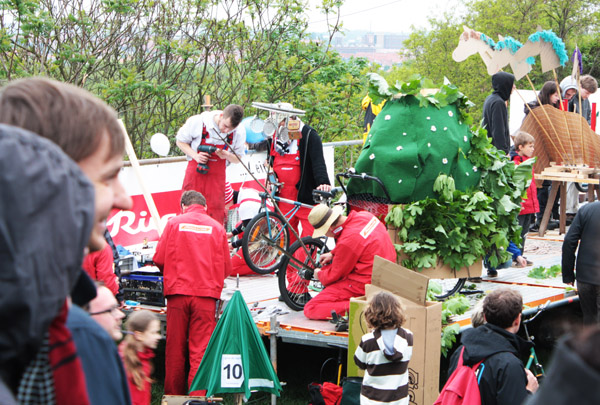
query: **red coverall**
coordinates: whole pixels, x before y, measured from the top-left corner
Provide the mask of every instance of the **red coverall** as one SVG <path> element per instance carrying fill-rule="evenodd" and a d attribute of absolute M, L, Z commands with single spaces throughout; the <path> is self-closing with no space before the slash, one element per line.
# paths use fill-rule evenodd
<path fill-rule="evenodd" d="M 84 269 L 93 280 L 98 280 L 104 282 L 105 285 L 115 296 L 118 292 L 119 287 L 117 281 L 117 277 L 114 273 L 113 266 L 113 256 L 111 247 L 107 244 L 102 250 L 89 253 L 85 258 L 82 265 Z"/>
<path fill-rule="evenodd" d="M 215 317 L 216 301 L 220 298 L 225 279 L 231 272 L 231 263 L 225 230 L 218 222 L 208 216 L 204 207 L 200 205 L 192 205 L 186 209 L 185 213 L 169 220 L 157 245 L 153 260 L 158 267 L 164 271 L 164 293 L 167 299 L 167 335 L 165 361 L 165 395 L 187 395 L 185 370 L 186 352 L 189 352 L 190 369 L 187 380 L 187 387 L 189 387 L 198 369 L 207 345 L 216 323 Z"/>
<path fill-rule="evenodd" d="M 294 153 L 287 153 L 282 156 L 272 148 L 270 153 L 273 158 L 273 169 L 278 179 L 278 181 L 284 183 L 283 187 L 279 190 L 277 195 L 282 198 L 293 200 L 297 200 L 298 196 L 298 190 L 296 186 L 301 177 L 300 156 L 299 149 Z M 293 217 L 289 219 L 290 225 L 298 232 L 300 237 L 311 236 L 314 230 L 308 220 L 309 208 L 300 207 Z M 294 206 L 286 203 L 281 202 L 277 204 L 284 215 L 288 213 Z M 290 245 L 297 240 L 293 232 L 289 229 Z M 300 222 L 302 225 L 302 233 L 298 230 Z M 299 141 L 292 141 L 297 143 Z"/>
<path fill-rule="evenodd" d="M 219 158 L 216 154 L 212 154 L 207 163 L 209 169 L 207 173 L 198 173 L 196 169 L 198 164 L 194 159 L 188 161 L 183 183 L 182 190 L 194 190 L 200 192 L 206 198 L 208 214 L 220 223 L 224 223 L 226 168 L 226 160 Z M 228 146 L 223 142 L 223 138 L 230 144 L 238 155 L 243 155 L 245 148 L 245 128 L 240 124 L 235 130 L 228 134 L 221 134 L 214 120 L 215 115 L 220 114 L 222 111 L 211 111 L 190 117 L 178 132 L 176 139 L 189 144 L 195 152 L 199 144 L 213 146 L 226 150 Z"/>
<path fill-rule="evenodd" d="M 396 261 L 396 251 L 384 225 L 373 215 L 365 211 L 360 212 L 352 211 L 336 236 L 336 247 L 332 250 L 333 258 L 332 262 L 324 266 L 319 273 L 319 279 L 325 287 L 323 291 L 310 300 L 304 307 L 304 315 L 310 319 L 326 319 L 331 317 L 331 309 L 340 314 L 344 314 L 349 310 L 349 298 L 365 295 L 365 284 L 370 283 L 374 258 L 375 255 L 394 262 Z"/>

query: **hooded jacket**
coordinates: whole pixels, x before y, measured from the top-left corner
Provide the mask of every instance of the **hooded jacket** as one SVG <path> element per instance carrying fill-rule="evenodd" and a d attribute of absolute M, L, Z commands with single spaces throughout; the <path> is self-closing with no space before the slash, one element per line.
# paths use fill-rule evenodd
<path fill-rule="evenodd" d="M 493 93 L 484 100 L 482 125 L 488 132 L 488 137 L 492 138 L 492 144 L 498 149 L 504 151 L 507 155 L 510 147 L 510 141 L 508 123 L 508 113 L 506 103 L 509 99 L 511 94 L 514 82 L 514 75 L 504 72 L 500 72 L 492 75 L 492 81 Z"/>
<path fill-rule="evenodd" d="M 522 404 L 527 398 L 530 392 L 526 390 L 527 378 L 523 364 L 520 358 L 527 355 L 532 344 L 515 334 L 509 332 L 502 328 L 488 323 L 476 328 L 468 329 L 463 332 L 461 339 L 462 345 L 457 348 L 450 360 L 449 375 L 455 370 L 463 345 L 465 349 L 463 360 L 465 365 L 472 366 L 484 359 L 479 386 L 481 395 L 482 405 L 515 405 Z"/>
<path fill-rule="evenodd" d="M 57 315 L 81 273 L 81 263 L 94 221 L 94 191 L 93 186 L 75 163 L 52 142 L 25 130 L 11 126 L 0 124 L 0 309 L 0 377 L 14 390 L 24 369 L 36 354 L 52 321 Z"/>
<path fill-rule="evenodd" d="M 562 340 L 558 345 L 553 355 L 550 368 L 545 377 L 544 382 L 536 393 L 526 404 L 529 405 L 564 404 L 591 405 L 596 405 L 600 396 L 600 372 L 592 367 L 585 361 L 566 344 L 566 340 Z"/>

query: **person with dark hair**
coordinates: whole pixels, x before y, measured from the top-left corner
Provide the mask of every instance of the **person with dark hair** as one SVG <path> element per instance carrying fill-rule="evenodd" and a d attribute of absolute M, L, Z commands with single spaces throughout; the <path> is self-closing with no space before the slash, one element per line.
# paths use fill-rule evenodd
<path fill-rule="evenodd" d="M 564 404 L 591 405 L 598 404 L 600 396 L 600 325 L 594 325 L 583 329 L 574 334 L 560 340 L 554 351 L 550 362 L 550 366 L 545 376 L 544 382 L 536 394 L 526 404 L 531 405 Z"/>
<path fill-rule="evenodd" d="M 245 150 L 246 132 L 244 126 L 240 124 L 243 117 L 243 109 L 240 105 L 230 104 L 223 110 L 206 111 L 200 114 L 190 117 L 179 130 L 176 137 L 176 144 L 185 155 L 188 162 L 183 183 L 182 190 L 194 190 L 203 194 L 207 200 L 207 213 L 220 223 L 224 223 L 226 168 L 230 163 L 238 163 Z M 197 150 L 201 147 L 216 147 L 214 154 Z M 197 170 L 199 164 L 207 165 L 208 169 L 201 172 Z"/>
<path fill-rule="evenodd" d="M 528 103 L 524 107 L 524 113 L 527 115 L 530 111 L 537 107 L 541 105 L 551 105 L 556 108 L 560 108 L 560 95 L 558 87 L 555 81 L 548 81 L 544 83 L 538 95 L 539 102 L 537 98 L 533 101 Z"/>
<path fill-rule="evenodd" d="M 524 106 L 524 111 L 526 115 L 532 110 L 541 105 L 551 105 L 556 108 L 560 108 L 560 90 L 555 81 L 546 81 L 538 95 L 539 99 L 539 103 L 537 99 Z M 535 223 L 530 230 L 537 232 L 545 210 L 548 199 L 550 186 L 552 182 L 549 180 L 544 180 L 541 187 L 537 189 L 537 198 L 539 205 L 539 210 L 535 215 L 536 219 Z M 552 211 L 554 219 L 559 217 L 558 208 L 559 210 L 558 201 L 555 201 Z M 549 228 L 552 229 L 559 226 L 557 222 L 549 223 Z M 527 228 L 525 231 L 529 231 Z"/>
<path fill-rule="evenodd" d="M 564 239 L 562 250 L 562 276 L 563 282 L 572 286 L 576 280 L 584 324 L 600 324 L 600 252 L 598 248 L 600 239 L 598 231 L 600 227 L 600 202 L 596 201 L 583 206 L 575 217 Z"/>
<path fill-rule="evenodd" d="M 165 362 L 165 395 L 186 395 L 199 366 L 216 323 L 215 315 L 217 302 L 220 298 L 225 279 L 231 272 L 231 264 L 228 243 L 224 227 L 206 213 L 206 200 L 202 194 L 192 190 L 184 191 L 181 197 L 181 214 L 169 220 L 157 244 L 153 259 L 154 263 L 164 272 L 164 294 L 167 300 L 167 332 Z M 186 379 L 185 364 L 189 353 L 189 372 Z"/>
<path fill-rule="evenodd" d="M 408 365 L 412 355 L 413 335 L 411 331 L 402 328 L 405 318 L 402 306 L 395 296 L 387 292 L 379 292 L 370 301 L 364 313 L 365 320 L 372 331 L 364 335 L 354 354 L 354 360 L 359 369 L 366 370 L 361 389 L 361 403 L 383 403 L 408 404 L 409 399 L 408 388 Z"/>
<path fill-rule="evenodd" d="M 510 147 L 510 139 L 509 132 L 507 103 L 514 87 L 514 75 L 506 72 L 500 72 L 492 75 L 492 81 L 493 93 L 486 98 L 483 105 L 483 118 L 482 125 L 487 131 L 488 136 L 491 140 L 492 144 L 499 150 L 503 151 L 508 155 Z"/>
<path fill-rule="evenodd" d="M 462 334 L 461 344 L 452 355 L 448 372 L 449 377 L 456 368 L 464 346 L 463 365 L 472 366 L 483 360 L 477 371 L 480 391 L 482 405 L 522 404 L 530 394 L 535 392 L 538 387 L 537 379 L 529 370 L 525 369 L 520 357 L 528 355 L 531 343 L 516 335 L 520 327 L 522 307 L 522 297 L 518 291 L 507 288 L 498 288 L 489 293 L 483 300 L 483 314 L 485 323 L 475 328 L 465 330 Z"/>
<path fill-rule="evenodd" d="M 122 322 L 125 316 L 112 292 L 102 282 L 96 281 L 97 296 L 86 305 L 87 311 L 76 305 L 71 306 L 68 317 L 67 324 L 72 333 L 84 369 L 87 389 L 91 405 L 114 404 L 131 404 L 127 377 L 116 345 L 122 338 Z"/>

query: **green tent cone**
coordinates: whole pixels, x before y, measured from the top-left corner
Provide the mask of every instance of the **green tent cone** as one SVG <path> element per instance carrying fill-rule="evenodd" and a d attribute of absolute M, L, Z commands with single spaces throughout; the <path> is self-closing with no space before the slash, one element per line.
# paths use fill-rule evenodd
<path fill-rule="evenodd" d="M 207 397 L 219 393 L 239 393 L 243 392 L 246 398 L 250 398 L 251 390 L 265 391 L 279 396 L 282 389 L 278 378 L 269 359 L 262 340 L 246 304 L 240 291 L 236 291 L 226 307 L 222 316 L 218 322 L 212 335 L 201 363 L 189 391 L 207 390 Z"/>

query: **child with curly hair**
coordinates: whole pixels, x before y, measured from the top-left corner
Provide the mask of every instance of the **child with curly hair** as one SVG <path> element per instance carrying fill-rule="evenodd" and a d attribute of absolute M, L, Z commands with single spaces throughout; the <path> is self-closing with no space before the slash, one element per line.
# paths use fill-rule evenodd
<path fill-rule="evenodd" d="M 361 404 L 376 404 L 385 403 L 402 405 L 409 403 L 408 388 L 408 364 L 412 354 L 413 338 L 412 332 L 401 327 L 405 320 L 404 312 L 400 302 L 391 293 L 381 292 L 372 298 L 363 315 L 368 325 L 373 331 L 363 336 L 354 356 L 354 361 L 359 368 L 365 370 L 360 399 Z"/>
<path fill-rule="evenodd" d="M 127 332 L 126 336 L 119 346 L 119 350 L 126 372 L 128 378 L 129 388 L 133 405 L 149 405 L 151 401 L 151 385 L 153 381 L 150 377 L 153 369 L 151 360 L 154 356 L 154 352 L 161 337 L 160 328 L 160 321 L 156 314 L 148 310 L 140 310 L 132 313 L 128 318 L 126 322 L 126 328 Z"/>

